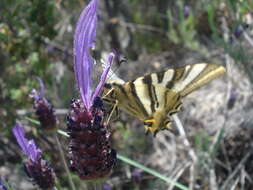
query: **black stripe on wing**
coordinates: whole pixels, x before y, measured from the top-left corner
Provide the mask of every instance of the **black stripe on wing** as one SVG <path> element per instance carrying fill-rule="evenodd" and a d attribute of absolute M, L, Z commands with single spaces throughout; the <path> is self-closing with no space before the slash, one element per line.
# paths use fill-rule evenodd
<path fill-rule="evenodd" d="M 152 79 L 151 75 L 147 75 L 142 79 L 144 80 L 142 80 L 145 85 L 146 85 L 149 97 L 151 104 L 150 103 L 151 108 L 151 112 L 155 112 L 155 99 L 157 99 L 157 97 L 155 97 L 154 90 L 154 86 L 152 84 Z"/>
<path fill-rule="evenodd" d="M 131 91 L 133 98 L 135 101 L 135 102 L 138 106 L 144 115 L 144 116 L 148 117 L 149 116 L 146 109 L 145 108 L 137 94 L 135 84 L 132 82 L 130 82 L 129 85 L 130 85 Z"/>

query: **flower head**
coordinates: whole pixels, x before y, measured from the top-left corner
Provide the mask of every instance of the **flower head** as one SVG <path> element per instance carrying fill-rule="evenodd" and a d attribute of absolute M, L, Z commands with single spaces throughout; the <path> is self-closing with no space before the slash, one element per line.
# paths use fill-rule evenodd
<path fill-rule="evenodd" d="M 131 176 L 133 180 L 134 183 L 139 184 L 141 183 L 142 177 L 142 173 L 140 169 L 139 168 L 135 168 L 132 172 L 131 175 L 133 176 Z"/>
<path fill-rule="evenodd" d="M 4 185 L 4 181 L 0 175 L 0 190 L 7 190 L 6 186 Z"/>
<path fill-rule="evenodd" d="M 40 89 L 39 94 L 34 88 L 32 91 L 30 95 L 34 100 L 34 105 L 35 113 L 38 118 L 38 119 L 40 122 L 41 128 L 47 130 L 52 130 L 56 129 L 57 123 L 58 121 L 56 117 L 54 108 L 50 101 L 49 100 L 45 98 L 45 87 L 41 79 L 39 77 L 38 80 L 40 85 Z"/>
<path fill-rule="evenodd" d="M 116 161 L 116 154 L 115 150 L 111 148 L 109 140 L 110 140 L 110 133 L 107 124 L 104 124 L 104 116 L 105 112 L 103 108 L 103 104 L 102 100 L 99 96 L 100 92 L 104 85 L 108 73 L 112 64 L 114 56 L 113 53 L 109 55 L 108 61 L 100 78 L 100 81 L 94 91 L 92 91 L 92 84 L 91 77 L 94 61 L 90 54 L 90 49 L 94 47 L 94 43 L 96 36 L 97 14 L 98 0 L 91 0 L 87 7 L 82 12 L 77 24 L 74 39 L 74 59 L 75 65 L 74 65 L 77 84 L 80 92 L 80 99 L 72 100 L 70 112 L 68 116 L 67 131 L 70 137 L 69 150 L 69 154 L 71 169 L 78 174 L 81 179 L 88 180 L 95 180 L 103 178 L 109 175 Z"/>
<path fill-rule="evenodd" d="M 189 17 L 190 13 L 190 7 L 186 5 L 186 7 L 185 5 L 183 10 L 184 14 L 184 17 L 187 18 Z"/>
<path fill-rule="evenodd" d="M 90 54 L 90 50 L 95 47 L 96 32 L 97 20 L 97 14 L 98 0 L 91 0 L 87 7 L 83 11 L 80 16 L 77 24 L 74 36 L 74 67 L 77 84 L 79 89 L 81 98 L 84 104 L 87 111 L 89 111 L 93 102 L 95 97 L 98 96 L 105 82 L 106 77 L 109 71 L 111 65 L 113 61 L 114 56 L 115 55 L 111 54 L 108 59 L 108 66 L 104 70 L 101 77 L 100 81 L 97 87 L 93 93 L 92 90 L 92 85 L 91 76 L 93 68 L 95 61 Z"/>
<path fill-rule="evenodd" d="M 17 141 L 23 152 L 28 158 L 28 159 L 29 160 L 24 163 L 24 168 L 28 176 L 29 177 L 33 179 L 34 183 L 36 183 L 40 188 L 44 190 L 51 189 L 53 188 L 55 181 L 55 173 L 46 160 L 42 159 L 42 153 L 40 149 L 36 147 L 34 140 L 27 140 L 25 137 L 24 129 L 20 123 L 17 123 L 13 129 L 13 133 L 17 140 Z"/>
<path fill-rule="evenodd" d="M 0 184 L 0 190 L 7 190 L 7 189 L 4 185 Z"/>

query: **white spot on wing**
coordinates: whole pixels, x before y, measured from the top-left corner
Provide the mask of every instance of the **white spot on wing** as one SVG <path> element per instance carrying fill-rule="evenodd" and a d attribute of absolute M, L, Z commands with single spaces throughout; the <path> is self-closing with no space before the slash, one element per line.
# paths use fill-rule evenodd
<path fill-rule="evenodd" d="M 172 80 L 174 74 L 174 70 L 170 69 L 168 70 L 164 73 L 164 75 L 163 79 L 161 83 L 163 86 L 166 86 L 167 83 Z"/>
<path fill-rule="evenodd" d="M 151 110 L 151 101 L 149 97 L 148 92 L 146 89 L 146 85 L 142 85 L 144 84 L 140 85 L 135 85 L 136 93 L 141 102 L 149 115 L 151 115 L 152 111 Z"/>
<path fill-rule="evenodd" d="M 158 82 L 157 74 L 156 73 L 152 73 L 154 74 L 151 74 L 152 84 L 157 84 Z"/>

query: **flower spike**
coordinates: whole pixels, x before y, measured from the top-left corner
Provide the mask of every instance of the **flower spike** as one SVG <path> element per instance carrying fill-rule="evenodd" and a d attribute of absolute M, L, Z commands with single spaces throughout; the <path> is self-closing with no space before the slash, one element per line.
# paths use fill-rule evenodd
<path fill-rule="evenodd" d="M 24 129 L 20 123 L 17 123 L 13 129 L 12 128 L 13 133 L 16 138 L 18 143 L 23 151 L 23 152 L 28 158 L 28 162 L 27 160 L 24 164 L 25 173 L 26 172 L 28 177 L 30 177 L 33 181 L 35 183 L 43 190 L 48 190 L 53 188 L 55 183 L 55 175 L 54 171 L 50 166 L 46 160 L 42 159 L 42 153 L 40 149 L 36 147 L 34 140 L 27 140 L 25 137 Z"/>
<path fill-rule="evenodd" d="M 90 54 L 90 49 L 94 47 L 94 43 L 96 36 L 97 12 L 98 0 L 91 0 L 87 7 L 82 12 L 77 25 L 74 38 L 74 67 L 77 84 L 80 92 L 80 99 L 73 99 L 71 105 L 70 112 L 67 118 L 67 131 L 70 137 L 69 140 L 69 153 L 70 163 L 72 171 L 77 173 L 82 180 L 95 180 L 102 179 L 110 175 L 116 161 L 116 151 L 110 147 L 110 136 L 111 134 L 108 129 L 108 125 L 104 123 L 105 117 L 105 110 L 103 107 L 103 102 L 99 95 L 104 85 L 107 76 L 110 70 L 114 57 L 114 53 L 110 53 L 107 63 L 101 76 L 98 85 L 93 92 L 91 86 L 92 84 L 91 77 L 94 61 Z"/>
<path fill-rule="evenodd" d="M 30 97 L 34 99 L 34 105 L 35 113 L 37 117 L 40 122 L 41 129 L 47 130 L 48 131 L 52 131 L 56 129 L 57 127 L 58 121 L 55 114 L 55 110 L 51 102 L 45 96 L 45 88 L 44 84 L 40 78 L 38 78 L 39 83 L 40 85 L 40 89 L 38 93 L 37 90 L 33 89 L 30 95 Z"/>

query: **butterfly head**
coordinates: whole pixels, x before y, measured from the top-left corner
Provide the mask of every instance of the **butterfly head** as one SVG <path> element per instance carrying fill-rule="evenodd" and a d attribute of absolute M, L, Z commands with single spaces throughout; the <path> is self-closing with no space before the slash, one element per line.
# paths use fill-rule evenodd
<path fill-rule="evenodd" d="M 154 136 L 160 131 L 163 130 L 167 130 L 171 129 L 171 121 L 170 119 L 165 113 L 161 112 L 156 112 L 153 114 L 153 118 L 149 119 L 144 121 L 144 128 L 145 128 L 147 132 L 151 132 Z"/>

